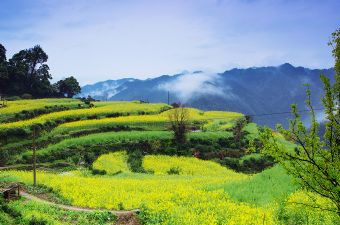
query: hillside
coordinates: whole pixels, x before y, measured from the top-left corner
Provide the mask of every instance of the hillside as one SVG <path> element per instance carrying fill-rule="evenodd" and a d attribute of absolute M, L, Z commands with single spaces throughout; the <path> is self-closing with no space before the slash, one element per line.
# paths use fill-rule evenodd
<path fill-rule="evenodd" d="M 260 153 L 260 144 L 250 144 L 258 142 L 258 126 L 254 123 L 245 124 L 241 130 L 233 129 L 245 118 L 242 113 L 219 111 L 203 111 L 193 108 L 187 108 L 190 128 L 186 143 L 180 147 L 174 140 L 172 133 L 169 129 L 169 115 L 176 110 L 163 103 L 119 102 L 94 102 L 87 104 L 75 99 L 40 99 L 30 100 L 9 101 L 6 107 L 0 108 L 0 165 L 6 167 L 0 167 L 0 188 L 20 182 L 26 198 L 5 203 L 0 196 L 0 224 L 100 224 L 105 225 L 112 224 L 121 225 L 129 222 L 133 225 L 145 224 L 149 225 L 164 224 L 170 225 L 233 224 L 320 224 L 333 225 L 337 223 L 335 214 L 325 211 L 320 212 L 290 203 L 298 201 L 302 204 L 309 203 L 306 192 L 300 189 L 286 172 L 269 157 Z M 37 180 L 38 187 L 33 187 L 32 168 L 32 150 L 36 147 L 38 165 Z M 285 140 L 281 135 L 276 135 L 277 141 L 287 148 L 293 149 L 295 145 Z M 324 199 L 316 197 L 317 201 L 325 205 L 330 204 Z M 137 209 L 141 212 L 136 215 L 132 209 Z"/>
<path fill-rule="evenodd" d="M 334 73 L 333 69 L 310 69 L 302 67 L 295 67 L 287 63 L 276 67 L 263 67 L 243 69 L 233 69 L 217 74 L 210 74 L 199 71 L 192 73 L 184 73 L 171 76 L 165 75 L 150 79 L 142 80 L 130 78 L 104 81 L 82 87 L 82 91 L 80 95 L 86 97 L 89 95 L 97 99 L 104 100 L 147 100 L 151 102 L 168 102 L 168 90 L 170 93 L 170 102 L 175 102 L 180 101 L 188 106 L 198 108 L 202 110 L 220 110 L 235 111 L 252 115 L 266 114 L 274 112 L 290 112 L 290 104 L 296 103 L 304 110 L 305 92 L 304 84 L 309 83 L 312 91 L 313 102 L 316 108 L 321 108 L 322 104 L 320 98 L 323 86 L 320 80 L 320 73 L 333 78 Z M 274 126 L 278 123 L 286 124 L 289 114 L 282 115 L 260 116 L 254 116 L 254 121 L 262 125 Z M 307 115 L 303 115 L 306 120 Z"/>

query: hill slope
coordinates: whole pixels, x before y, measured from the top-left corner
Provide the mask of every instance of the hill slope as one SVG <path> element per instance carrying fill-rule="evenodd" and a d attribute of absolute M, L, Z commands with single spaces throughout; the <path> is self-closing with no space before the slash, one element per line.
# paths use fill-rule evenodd
<path fill-rule="evenodd" d="M 170 94 L 170 102 L 180 101 L 189 106 L 198 108 L 204 110 L 221 110 L 236 111 L 252 115 L 265 114 L 273 112 L 285 112 L 290 111 L 290 104 L 297 103 L 300 108 L 304 108 L 305 92 L 304 84 L 309 83 L 312 90 L 313 98 L 313 102 L 316 108 L 320 108 L 322 105 L 320 98 L 323 85 L 319 78 L 320 74 L 324 74 L 330 77 L 334 75 L 333 69 L 310 69 L 302 67 L 295 67 L 287 63 L 276 67 L 265 67 L 242 69 L 232 69 L 219 74 L 210 74 L 202 72 L 186 73 L 171 76 L 165 75 L 152 79 L 142 80 L 129 78 L 117 80 L 110 80 L 90 85 L 83 86 L 81 96 L 85 96 L 90 95 L 96 99 L 105 100 L 147 100 L 151 102 L 168 102 L 168 90 Z M 277 123 L 287 123 L 286 119 L 289 115 L 284 113 L 283 115 L 261 116 L 254 117 L 254 121 L 263 125 L 273 126 Z"/>

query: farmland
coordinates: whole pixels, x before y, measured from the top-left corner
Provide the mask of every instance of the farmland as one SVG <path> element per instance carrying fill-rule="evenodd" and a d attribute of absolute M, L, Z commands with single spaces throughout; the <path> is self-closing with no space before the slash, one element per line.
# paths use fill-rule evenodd
<path fill-rule="evenodd" d="M 339 223 L 337 215 L 329 211 L 323 211 L 304 206 L 311 203 L 311 198 L 328 208 L 335 208 L 330 201 L 303 190 L 281 166 L 275 163 L 270 156 L 261 154 L 261 145 L 251 145 L 252 141 L 256 143 L 259 133 L 257 124 L 249 122 L 239 131 L 235 128 L 244 115 L 234 112 L 205 112 L 192 108 L 188 109 L 190 128 L 185 145 L 179 147 L 174 143 L 169 116 L 175 109 L 165 103 L 155 104 L 136 102 L 93 102 L 92 106 L 75 99 L 43 99 L 31 100 L 8 101 L 8 106 L 0 109 L 0 118 L 1 166 L 7 166 L 20 164 L 25 165 L 32 163 L 32 150 L 36 148 L 37 162 L 45 165 L 37 170 L 37 178 L 38 187 L 33 188 L 32 168 L 0 170 L 0 184 L 21 183 L 26 192 L 46 198 L 50 201 L 88 209 L 99 210 L 90 213 L 65 210 L 38 201 L 21 199 L 8 203 L 0 202 L 0 224 L 33 224 L 33 220 L 46 224 L 114 224 L 117 219 L 109 210 L 126 210 L 139 209 L 138 219 L 141 224 L 155 225 L 236 224 L 322 224 L 331 225 Z M 293 150 L 294 144 L 284 139 L 283 135 L 275 134 L 279 144 Z"/>

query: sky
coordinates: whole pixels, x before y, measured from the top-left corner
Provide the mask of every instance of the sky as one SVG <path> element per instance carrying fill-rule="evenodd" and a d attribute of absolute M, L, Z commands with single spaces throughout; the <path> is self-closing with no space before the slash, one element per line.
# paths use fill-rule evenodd
<path fill-rule="evenodd" d="M 333 66 L 334 60 L 331 55 L 331 49 L 327 44 L 333 31 L 340 28 L 340 0 L 170 0 L 52 0 L 0 0 L 0 43 L 6 46 L 8 58 L 20 50 L 29 48 L 39 44 L 49 56 L 48 64 L 54 81 L 70 76 L 75 76 L 82 85 L 110 79 L 129 77 L 144 79 L 166 74 L 174 74 L 186 71 L 198 71 L 221 72 L 235 67 L 240 68 L 278 65 L 288 62 L 296 66 L 303 66 L 313 68 L 328 68 Z"/>

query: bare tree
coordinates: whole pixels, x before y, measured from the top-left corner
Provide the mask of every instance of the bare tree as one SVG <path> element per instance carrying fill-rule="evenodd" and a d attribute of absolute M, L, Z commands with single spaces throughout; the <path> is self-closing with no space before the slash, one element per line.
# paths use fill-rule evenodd
<path fill-rule="evenodd" d="M 187 140 L 187 134 L 190 130 L 189 117 L 189 110 L 181 105 L 180 107 L 170 110 L 168 114 L 168 118 L 170 123 L 170 128 L 173 132 L 174 137 L 173 138 L 174 141 L 177 145 L 179 149 L 183 147 Z"/>

